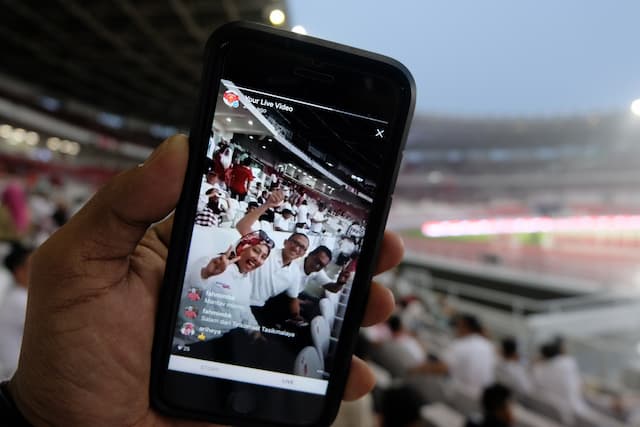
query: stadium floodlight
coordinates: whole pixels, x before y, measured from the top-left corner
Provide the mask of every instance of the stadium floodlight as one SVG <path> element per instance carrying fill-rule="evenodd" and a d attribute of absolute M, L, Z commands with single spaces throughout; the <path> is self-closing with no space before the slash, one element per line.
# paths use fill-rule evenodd
<path fill-rule="evenodd" d="M 292 32 L 304 35 L 308 34 L 307 33 L 306 29 L 301 25 L 295 25 L 291 30 Z"/>
<path fill-rule="evenodd" d="M 640 98 L 633 101 L 630 106 L 630 109 L 633 114 L 639 117 L 640 117 Z"/>
<path fill-rule="evenodd" d="M 278 26 L 282 25 L 285 21 L 286 17 L 285 18 L 285 14 L 282 10 L 278 9 L 274 9 L 270 12 L 269 17 L 269 19 L 272 25 Z"/>

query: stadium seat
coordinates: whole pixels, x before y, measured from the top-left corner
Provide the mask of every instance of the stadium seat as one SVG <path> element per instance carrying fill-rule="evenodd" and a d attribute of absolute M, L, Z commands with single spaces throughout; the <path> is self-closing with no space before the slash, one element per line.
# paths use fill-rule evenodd
<path fill-rule="evenodd" d="M 514 416 L 516 420 L 515 427 L 561 427 L 561 424 L 542 415 L 534 412 L 518 404 L 513 405 Z"/>
<path fill-rule="evenodd" d="M 573 426 L 575 419 L 573 412 L 568 407 L 566 411 L 561 411 L 560 409 L 548 402 L 536 396 L 530 395 L 520 397 L 521 404 L 533 411 L 538 413 L 564 425 Z"/>
<path fill-rule="evenodd" d="M 322 298 L 319 303 L 320 312 L 325 319 L 326 319 L 330 329 L 330 331 L 333 327 L 335 316 L 335 309 L 333 305 L 328 298 Z"/>
<path fill-rule="evenodd" d="M 332 341 L 338 341 L 330 336 L 330 330 L 327 321 L 322 315 L 314 317 L 311 322 L 311 335 L 314 345 L 319 352 L 322 357 L 326 357 L 329 351 L 330 347 Z"/>
<path fill-rule="evenodd" d="M 312 346 L 307 346 L 302 349 L 297 356 L 294 362 L 294 366 L 293 373 L 296 375 L 314 378 L 323 378 L 324 370 L 324 365 L 321 357 L 316 348 Z"/>

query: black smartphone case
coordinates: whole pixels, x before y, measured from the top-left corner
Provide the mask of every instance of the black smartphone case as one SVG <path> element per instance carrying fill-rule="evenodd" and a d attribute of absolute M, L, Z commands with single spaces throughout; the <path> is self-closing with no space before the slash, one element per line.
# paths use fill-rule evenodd
<path fill-rule="evenodd" d="M 368 298 L 369 284 L 375 270 L 375 263 L 379 250 L 407 135 L 414 109 L 416 92 L 414 80 L 409 71 L 400 63 L 390 58 L 354 48 L 253 23 L 235 22 L 220 27 L 213 33 L 206 44 L 201 85 L 197 109 L 189 138 L 189 161 L 181 196 L 175 211 L 171 242 L 163 286 L 160 293 L 153 347 L 150 386 L 150 400 L 153 407 L 160 412 L 169 416 L 242 426 L 318 426 L 329 425 L 336 416 L 349 373 L 351 357 Z M 238 38 L 257 40 L 287 40 L 293 43 L 304 43 L 306 49 L 328 51 L 360 58 L 365 66 L 376 66 L 384 68 L 387 73 L 405 82 L 408 89 L 407 97 L 402 109 L 396 113 L 400 117 L 393 140 L 395 156 L 385 159 L 385 167 L 381 174 L 389 179 L 377 182 L 376 195 L 384 194 L 384 198 L 376 197 L 370 214 L 362 252 L 353 285 L 362 289 L 351 294 L 336 352 L 336 359 L 320 415 L 312 421 L 301 423 L 292 420 L 288 423 L 281 420 L 254 419 L 249 415 L 235 414 L 230 410 L 228 414 L 213 414 L 203 411 L 186 410 L 167 401 L 162 391 L 164 378 L 168 371 L 167 367 L 176 316 L 175 302 L 180 296 L 180 290 L 185 271 L 191 236 L 189 231 L 193 224 L 192 212 L 199 196 L 193 188 L 199 188 L 204 159 L 203 146 L 207 143 L 216 104 L 215 95 L 222 71 L 222 61 L 218 61 L 227 42 Z M 263 393 L 276 392 L 268 387 L 259 387 Z M 299 392 L 289 391 L 292 395 Z"/>

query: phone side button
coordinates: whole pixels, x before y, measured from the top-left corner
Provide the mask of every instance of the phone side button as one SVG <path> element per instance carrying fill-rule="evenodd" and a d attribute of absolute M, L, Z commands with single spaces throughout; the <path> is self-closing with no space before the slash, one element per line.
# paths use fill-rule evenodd
<path fill-rule="evenodd" d="M 254 397 L 250 394 L 246 392 L 234 392 L 229 395 L 228 402 L 230 409 L 235 412 L 241 414 L 247 414 L 255 411 L 256 407 L 256 403 Z"/>

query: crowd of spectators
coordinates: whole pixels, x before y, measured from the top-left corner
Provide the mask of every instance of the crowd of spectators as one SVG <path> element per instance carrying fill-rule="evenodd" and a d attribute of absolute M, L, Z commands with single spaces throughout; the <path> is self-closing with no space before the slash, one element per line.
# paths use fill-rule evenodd
<path fill-rule="evenodd" d="M 409 297 L 400 301 L 394 314 L 386 324 L 363 330 L 361 339 L 368 343 L 367 361 L 376 368 L 379 381 L 368 405 L 359 407 L 361 419 L 375 418 L 380 426 L 410 426 L 455 425 L 470 427 L 496 427 L 536 425 L 543 420 L 549 425 L 564 426 L 636 426 L 634 408 L 627 406 L 623 411 L 612 397 L 609 408 L 590 403 L 580 373 L 576 359 L 566 351 L 564 340 L 559 336 L 541 343 L 535 355 L 524 355 L 520 353 L 518 338 L 511 336 L 498 337 L 492 335 L 477 316 L 467 313 L 453 313 L 450 306 L 435 314 L 417 298 Z M 449 332 L 445 340 L 426 332 L 444 312 L 449 313 Z M 363 426 L 372 424 L 358 423 L 354 414 L 355 403 L 341 410 L 336 426 Z M 429 418 L 433 416 L 443 417 L 440 424 Z M 344 423 L 347 413 L 351 423 Z M 443 414 L 442 404 L 448 409 Z"/>
<path fill-rule="evenodd" d="M 66 223 L 70 216 L 76 212 L 92 193 L 93 188 L 85 184 L 74 185 L 77 181 L 68 181 L 59 177 L 41 176 L 24 177 L 6 172 L 0 176 L 0 259 L 4 260 L 0 267 L 0 378 L 9 377 L 16 368 L 25 319 L 30 253 L 59 228 Z"/>

